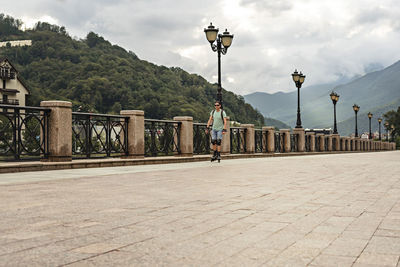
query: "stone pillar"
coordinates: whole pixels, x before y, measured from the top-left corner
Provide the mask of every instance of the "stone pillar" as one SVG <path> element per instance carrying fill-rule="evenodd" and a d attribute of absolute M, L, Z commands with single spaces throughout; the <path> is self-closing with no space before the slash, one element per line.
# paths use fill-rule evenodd
<path fill-rule="evenodd" d="M 351 151 L 352 150 L 351 145 L 351 138 L 350 137 L 346 137 L 346 151 Z"/>
<path fill-rule="evenodd" d="M 175 121 L 181 122 L 180 135 L 180 148 L 181 152 L 180 156 L 193 156 L 193 117 L 187 116 L 178 116 L 173 118 L 174 122 Z"/>
<path fill-rule="evenodd" d="M 224 134 L 223 135 L 222 143 L 221 148 L 221 154 L 230 154 L 230 117 L 228 116 L 226 117 L 225 117 L 227 121 L 226 128 L 227 132 Z"/>
<path fill-rule="evenodd" d="M 333 151 L 333 144 L 332 139 L 333 139 L 331 134 L 326 136 L 328 137 L 328 151 Z"/>
<path fill-rule="evenodd" d="M 341 151 L 345 151 L 346 150 L 345 145 L 346 147 L 346 142 L 345 137 L 340 137 L 339 141 L 340 139 L 340 149 Z"/>
<path fill-rule="evenodd" d="M 310 152 L 315 152 L 316 148 L 315 150 L 315 133 L 311 132 L 310 133 L 306 133 L 306 138 L 309 138 L 310 146 Z"/>
<path fill-rule="evenodd" d="M 49 129 L 48 144 L 49 157 L 43 161 L 47 161 L 57 162 L 64 161 L 72 161 L 72 103 L 65 101 L 42 101 L 40 104 L 41 107 L 50 109 L 51 111 L 49 115 L 48 125 Z"/>
<path fill-rule="evenodd" d="M 318 134 L 316 135 L 319 140 L 319 151 L 321 152 L 325 151 L 325 141 L 324 134 Z"/>
<path fill-rule="evenodd" d="M 242 127 L 246 129 L 246 136 L 245 134 L 246 142 L 246 153 L 255 153 L 255 133 L 254 124 L 241 124 L 241 128 Z"/>
<path fill-rule="evenodd" d="M 335 142 L 336 142 L 336 148 L 333 147 L 333 144 L 332 147 L 332 151 L 340 151 L 340 135 L 338 134 L 332 134 L 332 143 Z"/>
<path fill-rule="evenodd" d="M 140 158 L 144 157 L 145 151 L 145 139 L 144 134 L 145 130 L 144 119 L 144 111 L 140 110 L 121 110 L 120 115 L 129 117 L 128 128 L 128 158 Z"/>
<path fill-rule="evenodd" d="M 284 152 L 291 152 L 290 134 L 290 130 L 288 129 L 281 129 L 280 131 L 281 137 L 285 141 L 281 144 L 283 144 Z"/>
<path fill-rule="evenodd" d="M 265 126 L 267 127 L 262 127 L 263 132 L 266 131 L 266 152 L 270 153 L 274 153 L 275 151 L 275 128 L 271 126 Z"/>
<path fill-rule="evenodd" d="M 297 144 L 298 152 L 304 152 L 305 150 L 305 132 L 303 128 L 294 128 L 293 130 L 293 134 L 297 134 L 298 135 L 297 142 L 298 142 Z"/>

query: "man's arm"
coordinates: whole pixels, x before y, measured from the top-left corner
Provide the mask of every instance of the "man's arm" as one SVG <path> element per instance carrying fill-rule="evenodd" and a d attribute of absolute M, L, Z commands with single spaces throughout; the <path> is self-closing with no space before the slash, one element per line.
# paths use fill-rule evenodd
<path fill-rule="evenodd" d="M 227 120 L 225 116 L 224 119 L 224 129 L 223 134 L 224 134 L 227 128 Z"/>
<path fill-rule="evenodd" d="M 210 116 L 210 117 L 207 123 L 207 127 L 206 131 L 208 131 L 208 127 L 209 129 L 211 122 L 212 124 L 213 116 Z"/>

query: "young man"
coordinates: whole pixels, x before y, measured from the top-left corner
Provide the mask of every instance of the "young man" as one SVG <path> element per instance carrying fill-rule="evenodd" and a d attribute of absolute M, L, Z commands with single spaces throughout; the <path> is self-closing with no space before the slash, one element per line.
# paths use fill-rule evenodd
<path fill-rule="evenodd" d="M 211 161 L 218 160 L 219 162 L 221 158 L 220 156 L 222 137 L 226 132 L 226 126 L 227 122 L 226 117 L 226 113 L 221 108 L 221 104 L 218 100 L 215 103 L 215 110 L 211 111 L 209 121 L 208 119 L 207 126 L 207 132 L 212 122 L 211 140 L 212 138 L 213 149 L 214 153 L 212 158 Z"/>

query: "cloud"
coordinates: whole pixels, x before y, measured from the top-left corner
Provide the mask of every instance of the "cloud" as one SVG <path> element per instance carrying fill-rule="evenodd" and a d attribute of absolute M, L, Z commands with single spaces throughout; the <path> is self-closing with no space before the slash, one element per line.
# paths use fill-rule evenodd
<path fill-rule="evenodd" d="M 190 72 L 200 74 L 211 82 L 216 82 L 217 66 L 217 54 L 212 52 L 203 31 L 212 21 L 222 32 L 226 27 L 234 36 L 233 42 L 226 55 L 222 56 L 222 81 L 225 88 L 239 94 L 244 94 L 256 91 L 272 92 L 281 91 L 291 91 L 295 89 L 290 75 L 295 68 L 302 70 L 307 76 L 304 86 L 332 82 L 338 79 L 363 74 L 374 66 L 387 66 L 398 60 L 400 56 L 397 45 L 400 41 L 400 7 L 395 0 L 380 0 L 350 1 L 342 0 L 330 1 L 310 0 L 300 1 L 278 0 L 209 0 L 197 1 L 177 0 L 172 2 L 165 0 L 101 0 L 97 1 L 79 0 L 20 0 L 3 2 L 2 9 L 4 13 L 31 21 L 46 20 L 65 26 L 71 35 L 84 38 L 89 31 L 94 31 L 110 41 L 132 51 L 141 58 L 164 66 L 178 66 Z"/>

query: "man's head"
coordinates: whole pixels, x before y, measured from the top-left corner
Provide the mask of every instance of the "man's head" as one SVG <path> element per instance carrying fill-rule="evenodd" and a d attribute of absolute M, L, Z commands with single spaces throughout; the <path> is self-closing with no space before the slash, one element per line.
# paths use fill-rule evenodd
<path fill-rule="evenodd" d="M 219 101 L 215 101 L 215 108 L 218 112 L 219 111 L 221 107 L 221 103 Z"/>

